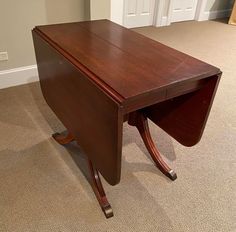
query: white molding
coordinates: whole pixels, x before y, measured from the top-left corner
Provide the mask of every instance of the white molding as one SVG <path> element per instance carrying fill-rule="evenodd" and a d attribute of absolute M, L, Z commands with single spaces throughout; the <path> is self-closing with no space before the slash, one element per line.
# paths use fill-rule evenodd
<path fill-rule="evenodd" d="M 166 0 L 159 0 L 158 4 L 156 4 L 156 8 L 155 9 L 156 13 L 155 17 L 155 21 L 154 25 L 157 27 L 167 26 L 170 25 L 170 17 L 166 16 L 161 16 L 163 15 L 164 7 L 165 9 Z M 169 4 L 168 15 L 172 15 L 169 12 L 172 7 L 172 3 L 170 0 Z"/>
<path fill-rule="evenodd" d="M 232 9 L 229 9 L 227 10 L 214 11 L 204 12 L 204 13 L 199 21 L 210 20 L 216 19 L 219 18 L 229 17 L 231 13 Z"/>
<path fill-rule="evenodd" d="M 161 19 L 161 26 L 168 26 L 169 25 L 168 21 L 168 17 L 167 16 L 163 16 Z"/>
<path fill-rule="evenodd" d="M 111 16 L 110 18 L 112 22 L 114 22 L 120 25 L 124 25 L 124 0 L 118 0 L 120 1 L 115 0 L 111 0 L 111 9 L 110 7 L 111 13 L 110 11 Z"/>
<path fill-rule="evenodd" d="M 198 0 L 197 7 L 196 6 L 195 20 L 200 21 L 202 21 L 202 19 L 204 16 L 207 0 Z M 167 25 L 170 25 L 171 23 L 172 14 L 173 4 L 173 0 L 169 0 L 169 4 L 168 13 L 167 17 L 168 19 Z"/>
<path fill-rule="evenodd" d="M 173 4 L 173 0 L 169 0 L 168 14 L 167 17 L 167 25 L 170 25 L 171 23 L 172 16 Z"/>
<path fill-rule="evenodd" d="M 214 19 L 227 17 L 230 16 L 232 9 L 223 10 L 217 11 L 213 11 L 205 12 L 207 0 L 198 0 L 197 8 L 196 9 L 195 20 L 199 21 L 210 20 Z M 166 17 L 161 17 L 159 16 L 163 14 L 163 9 L 164 9 L 163 5 L 161 10 L 159 9 L 158 13 L 157 18 L 160 17 L 161 19 L 162 20 L 158 21 L 160 23 L 155 25 L 158 26 L 167 26 L 171 24 L 172 10 L 173 4 L 173 0 L 169 0 L 169 2 L 168 13 Z M 166 2 L 164 0 L 160 0 L 162 3 L 163 1 Z"/>
<path fill-rule="evenodd" d="M 26 66 L 12 69 L 0 71 L 0 89 L 6 88 L 19 85 L 25 84 L 37 81 L 39 80 L 38 76 L 38 72 L 36 64 L 31 66 Z"/>
<path fill-rule="evenodd" d="M 198 0 L 198 2 L 195 15 L 195 20 L 198 21 L 202 21 L 202 18 L 204 18 L 204 13 L 206 8 L 207 0 Z"/>
<path fill-rule="evenodd" d="M 154 22 L 154 26 L 158 27 L 163 26 L 162 23 L 163 20 L 161 19 L 163 18 L 162 15 L 164 8 L 165 1 L 163 0 L 159 0 L 157 4 L 157 0 L 156 2 L 155 9 L 154 13 L 155 12 Z"/>

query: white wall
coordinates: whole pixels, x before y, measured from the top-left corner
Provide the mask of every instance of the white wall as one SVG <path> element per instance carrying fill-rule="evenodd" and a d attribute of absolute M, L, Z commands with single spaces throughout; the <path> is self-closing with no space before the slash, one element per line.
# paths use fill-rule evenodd
<path fill-rule="evenodd" d="M 36 25 L 39 25 L 65 22 L 80 21 L 84 19 L 84 0 L 23 0 L 18 1 L 14 0 L 0 0 L 0 51 L 7 51 L 9 56 L 8 61 L 0 61 L 0 89 L 16 85 L 23 84 L 38 80 L 37 71 L 31 31 Z"/>
<path fill-rule="evenodd" d="M 201 16 L 199 20 L 201 21 L 204 20 L 210 20 L 218 18 L 222 18 L 229 17 L 231 13 L 231 10 L 233 6 L 234 0 L 207 0 L 205 7 L 205 11 L 204 12 Z"/>
<path fill-rule="evenodd" d="M 169 7 L 170 1 L 171 0 L 166 0 L 164 6 L 163 15 L 161 16 L 167 16 L 168 14 Z"/>
<path fill-rule="evenodd" d="M 112 21 L 121 25 L 123 25 L 123 14 L 124 4 L 124 0 L 111 0 L 111 19 L 110 17 L 111 21 Z"/>
<path fill-rule="evenodd" d="M 235 0 L 208 0 L 206 4 L 205 12 L 206 10 L 206 12 L 211 11 L 216 11 L 225 10 L 232 9 L 232 8 L 234 1 Z"/>
<path fill-rule="evenodd" d="M 204 11 L 200 16 L 198 19 L 199 21 L 208 20 L 225 17 L 228 17 L 230 14 L 231 10 L 233 6 L 234 0 L 208 0 L 205 2 Z M 161 0 L 163 1 L 164 1 L 163 12 L 161 16 L 159 16 L 161 19 L 161 23 L 158 24 L 164 26 L 169 24 L 170 20 L 167 16 L 168 16 L 169 7 L 170 3 L 170 0 Z"/>
<path fill-rule="evenodd" d="M 51 0 L 22 0 L 18 1 L 12 0 L 0 0 L 0 26 L 1 30 L 0 35 L 0 51 L 7 51 L 9 56 L 9 61 L 0 61 L 0 71 L 26 66 L 32 65 L 36 63 L 35 58 L 32 39 L 31 30 L 37 25 L 56 23 L 76 21 L 80 21 L 84 19 L 84 0 L 57 0 L 56 2 Z"/>
<path fill-rule="evenodd" d="M 235 0 L 207 0 L 205 10 L 205 12 L 218 11 L 226 10 L 231 9 L 232 9 L 232 8 L 234 1 Z M 170 0 L 165 0 L 165 7 L 164 5 L 165 9 L 163 15 L 163 16 L 167 16 L 168 12 L 168 11 Z"/>
<path fill-rule="evenodd" d="M 110 19 L 110 4 L 111 4 L 110 0 L 90 0 L 90 18 L 91 20 L 104 19 Z M 89 0 L 85 0 L 87 1 Z"/>

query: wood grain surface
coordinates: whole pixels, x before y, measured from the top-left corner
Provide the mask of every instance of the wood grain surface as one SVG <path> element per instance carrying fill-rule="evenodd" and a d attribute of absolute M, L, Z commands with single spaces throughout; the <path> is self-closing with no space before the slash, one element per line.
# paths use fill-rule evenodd
<path fill-rule="evenodd" d="M 52 25 L 44 26 L 35 28 L 43 34 L 49 43 L 53 46 L 57 48 L 63 49 L 64 53 L 69 54 L 71 60 L 76 66 L 80 65 L 90 72 L 89 78 L 100 85 L 106 91 L 114 95 L 112 96 L 128 108 L 131 103 L 130 111 L 144 107 L 140 103 L 140 99 L 147 100 L 144 104 L 153 104 L 152 98 L 157 94 L 165 96 L 167 88 L 177 88 L 185 83 L 193 81 L 218 74 L 221 71 L 217 68 L 183 53 L 159 43 L 107 20 L 92 21 L 75 23 Z"/>
<path fill-rule="evenodd" d="M 183 145 L 188 147 L 197 144 L 200 140 L 204 130 L 216 92 L 220 78 L 220 75 L 206 78 L 204 84 L 201 88 L 197 90 L 171 99 L 154 105 L 143 109 L 144 114 L 165 131 Z"/>
<path fill-rule="evenodd" d="M 108 182 L 113 185 L 118 183 L 120 179 L 121 161 L 122 134 L 123 116 L 120 106 L 108 96 L 79 70 L 60 54 L 43 40 L 37 33 L 33 32 L 33 35 L 40 79 L 40 83 L 43 94 L 48 104 L 68 130 L 77 140 L 82 149 Z"/>
<path fill-rule="evenodd" d="M 70 134 L 74 136 L 97 169 L 110 184 L 114 185 L 119 182 L 121 169 L 122 132 L 123 121 L 127 120 L 132 113 L 138 111 L 150 119 L 183 145 L 192 146 L 199 141 L 203 132 L 211 107 L 220 77 L 221 71 L 215 67 L 118 25 L 107 20 L 92 21 L 41 26 L 36 27 L 33 31 L 34 42 L 42 92 L 48 104 L 65 126 Z"/>

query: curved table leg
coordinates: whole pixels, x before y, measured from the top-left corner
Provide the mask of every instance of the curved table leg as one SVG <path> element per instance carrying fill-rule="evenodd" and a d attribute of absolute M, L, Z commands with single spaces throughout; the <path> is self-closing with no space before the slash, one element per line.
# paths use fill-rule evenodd
<path fill-rule="evenodd" d="M 99 203 L 107 219 L 108 218 L 113 217 L 113 211 L 109 202 L 108 201 L 104 190 L 100 179 L 99 174 L 96 168 L 95 168 L 90 160 L 88 160 L 88 164 L 90 172 L 91 180 L 91 185 Z"/>
<path fill-rule="evenodd" d="M 151 137 L 150 130 L 149 131 L 148 121 L 146 117 L 140 112 L 135 112 L 130 114 L 129 119 L 128 121 L 129 125 L 136 126 L 143 140 L 145 145 L 151 156 L 153 160 L 157 166 L 163 173 L 164 174 L 172 180 L 174 181 L 177 177 L 176 173 L 168 166 L 162 158 L 161 155 L 157 149 Z"/>
<path fill-rule="evenodd" d="M 90 183 L 98 201 L 107 219 L 113 216 L 113 212 L 111 206 L 108 201 L 100 179 L 99 174 L 96 168 L 93 166 L 92 161 L 88 160 L 88 165 L 90 177 Z M 51 136 L 60 144 L 63 145 L 65 145 L 75 140 L 74 136 L 69 133 L 66 134 L 68 135 L 63 135 L 59 133 L 56 133 Z"/>
<path fill-rule="evenodd" d="M 60 144 L 63 145 L 65 145 L 75 140 L 74 136 L 69 133 L 66 134 L 68 135 L 63 135 L 59 133 L 56 133 L 51 136 Z"/>

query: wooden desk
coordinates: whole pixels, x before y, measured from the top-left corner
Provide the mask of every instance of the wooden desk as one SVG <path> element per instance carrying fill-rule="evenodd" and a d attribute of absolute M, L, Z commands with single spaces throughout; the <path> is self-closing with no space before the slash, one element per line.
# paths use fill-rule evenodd
<path fill-rule="evenodd" d="M 111 207 L 108 202 L 99 177 L 98 170 L 110 185 L 119 184 L 121 171 L 122 133 L 123 122 L 128 120 L 129 124 L 137 127 L 152 158 L 161 171 L 172 180 L 177 178 L 175 172 L 164 162 L 154 144 L 149 131 L 147 117 L 182 144 L 186 146 L 193 146 L 199 141 L 203 132 L 221 74 L 219 69 L 169 47 L 122 27 L 107 20 L 41 26 L 36 27 L 33 31 L 33 36 L 41 87 L 44 96 L 48 104 L 68 130 L 67 137 L 57 133 L 52 136 L 61 144 L 66 144 L 73 140 L 77 141 L 89 158 L 89 165 L 91 173 L 91 184 L 99 202 L 106 216 L 110 218 L 113 214 Z"/>

